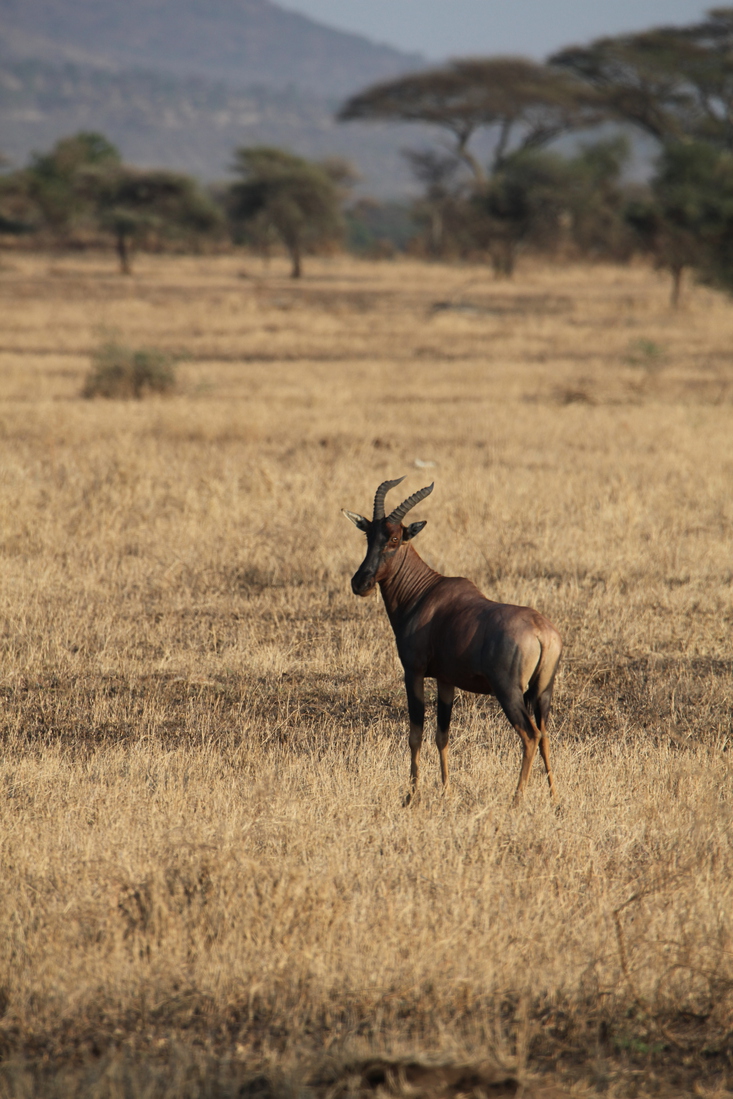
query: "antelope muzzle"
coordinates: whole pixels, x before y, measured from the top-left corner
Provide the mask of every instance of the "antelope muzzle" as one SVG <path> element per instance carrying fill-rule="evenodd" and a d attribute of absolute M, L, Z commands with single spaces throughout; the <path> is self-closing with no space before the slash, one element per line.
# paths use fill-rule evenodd
<path fill-rule="evenodd" d="M 379 565 L 379 554 L 374 554 L 369 552 L 359 568 L 352 578 L 351 583 L 352 590 L 355 595 L 362 597 L 368 596 L 374 589 L 376 585 L 376 578 Z"/>

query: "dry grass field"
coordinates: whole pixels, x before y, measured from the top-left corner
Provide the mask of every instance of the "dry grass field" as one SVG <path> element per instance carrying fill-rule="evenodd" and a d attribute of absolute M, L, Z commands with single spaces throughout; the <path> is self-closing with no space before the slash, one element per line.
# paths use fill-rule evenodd
<path fill-rule="evenodd" d="M 733 1075 L 733 305 L 719 294 L 692 287 L 678 313 L 669 311 L 667 280 L 645 268 L 525 266 L 506 284 L 479 268 L 328 258 L 310 260 L 300 285 L 288 279 L 285 262 L 236 257 L 140 257 L 133 278 L 117 277 L 110 257 L 5 255 L 0 274 L 0 552 L 2 556 L 0 702 L 0 1096 L 338 1096 L 401 1092 L 406 1095 L 730 1095 Z M 431 702 L 421 802 L 404 810 L 409 761 L 405 698 L 393 639 L 380 599 L 356 600 L 348 583 L 363 555 L 364 539 L 340 514 L 341 507 L 368 513 L 377 483 L 407 473 L 404 496 L 436 478 L 435 493 L 410 516 L 430 519 L 415 547 L 437 570 L 470 576 L 491 598 L 537 606 L 566 639 L 551 724 L 559 805 L 553 809 L 538 761 L 522 808 L 511 810 L 520 743 L 491 699 L 461 695 L 453 715 L 451 796 L 440 797 Z M 134 402 L 81 399 L 91 353 L 108 339 L 182 354 L 177 393 Z"/>

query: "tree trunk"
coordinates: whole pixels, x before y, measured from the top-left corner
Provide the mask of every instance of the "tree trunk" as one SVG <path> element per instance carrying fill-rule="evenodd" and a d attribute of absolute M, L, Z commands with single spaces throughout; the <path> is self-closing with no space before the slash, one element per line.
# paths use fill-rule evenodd
<path fill-rule="evenodd" d="M 443 219 L 441 211 L 434 206 L 430 212 L 430 227 L 429 242 L 431 255 L 435 258 L 442 256 L 443 250 Z"/>
<path fill-rule="evenodd" d="M 506 153 L 513 124 L 511 119 L 505 118 L 501 124 L 498 140 L 493 153 L 492 174 L 497 172 L 502 165 Z"/>
<path fill-rule="evenodd" d="M 291 272 L 291 278 L 300 278 L 302 273 L 301 262 L 301 251 L 299 243 L 296 242 L 291 244 L 289 249 L 292 263 Z"/>
<path fill-rule="evenodd" d="M 681 290 L 683 271 L 683 266 L 677 265 L 671 268 L 673 282 L 670 301 L 672 308 L 676 309 L 679 305 Z"/>
<path fill-rule="evenodd" d="M 468 143 L 473 133 L 473 127 L 472 127 L 458 134 L 458 140 L 456 148 L 456 156 L 467 164 L 472 171 L 477 189 L 480 190 L 486 185 L 486 175 L 481 164 L 468 147 Z"/>
<path fill-rule="evenodd" d="M 496 242 L 494 246 L 490 251 L 494 273 L 497 278 L 504 278 L 511 279 L 514 273 L 518 243 L 512 240 L 504 239 Z"/>
<path fill-rule="evenodd" d="M 129 256 L 128 241 L 127 234 L 123 231 L 118 231 L 116 235 L 116 250 L 120 265 L 120 273 L 126 275 L 131 275 L 131 270 Z"/>

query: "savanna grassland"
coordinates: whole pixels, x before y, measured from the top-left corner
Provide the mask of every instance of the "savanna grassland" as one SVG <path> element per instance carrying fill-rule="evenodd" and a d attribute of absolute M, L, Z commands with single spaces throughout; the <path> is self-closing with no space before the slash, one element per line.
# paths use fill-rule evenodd
<path fill-rule="evenodd" d="M 512 282 L 495 282 L 484 268 L 312 258 L 299 285 L 287 278 L 285 262 L 238 257 L 139 257 L 133 278 L 116 276 L 110 257 L 6 255 L 0 273 L 0 552 L 2 559 L 0 701 L 0 1095 L 197 1096 L 347 1095 L 378 1091 L 426 1094 L 727 1095 L 733 1088 L 733 306 L 727 298 L 693 286 L 679 311 L 669 311 L 666 279 L 644 267 L 523 266 Z M 408 773 L 406 704 L 392 635 L 379 599 L 357 600 L 348 587 L 365 545 L 339 508 L 369 513 L 376 484 L 405 473 L 404 496 L 436 478 L 435 493 L 410 516 L 430 521 L 414 545 L 435 569 L 469 576 L 492 598 L 536 606 L 558 626 L 566 645 L 551 722 L 559 805 L 553 809 L 538 761 L 522 808 L 511 810 L 521 745 L 492 700 L 461 695 L 453 712 L 451 796 L 441 798 L 430 714 L 420 802 L 403 809 Z M 181 354 L 176 393 L 137 401 L 81 399 L 91 353 L 108 339 Z"/>

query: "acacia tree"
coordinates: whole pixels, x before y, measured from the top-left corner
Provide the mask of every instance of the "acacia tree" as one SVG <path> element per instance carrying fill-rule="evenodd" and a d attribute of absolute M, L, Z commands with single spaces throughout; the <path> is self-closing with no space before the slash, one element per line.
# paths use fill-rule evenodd
<path fill-rule="evenodd" d="M 630 193 L 635 189 L 623 180 L 623 173 L 631 152 L 630 142 L 624 134 L 581 144 L 576 155 L 569 159 L 570 177 L 566 193 L 566 215 L 570 221 L 570 237 L 574 248 L 581 256 L 621 260 L 628 260 L 634 252 L 634 238 L 625 217 Z"/>
<path fill-rule="evenodd" d="M 35 227 L 47 230 L 55 240 L 63 242 L 80 226 L 90 221 L 93 212 L 89 197 L 78 188 L 79 175 L 85 171 L 115 168 L 120 164 L 120 152 L 102 135 L 95 132 L 80 132 L 75 135 L 62 139 L 47 153 L 33 155 L 27 168 L 14 174 L 7 182 L 6 190 L 15 196 L 16 206 L 25 200 L 26 216 Z"/>
<path fill-rule="evenodd" d="M 599 94 L 615 117 L 634 124 L 661 143 L 660 157 L 646 197 L 629 204 L 626 216 L 640 243 L 672 276 L 672 305 L 678 305 L 684 270 L 695 269 L 700 277 L 722 287 L 733 289 L 731 263 L 733 116 L 733 7 L 711 8 L 702 21 L 686 26 L 661 27 L 638 34 L 599 39 L 588 46 L 567 48 L 550 59 L 551 64 L 582 79 Z"/>
<path fill-rule="evenodd" d="M 130 273 L 130 251 L 132 242 L 144 235 L 162 237 L 192 237 L 215 229 L 223 220 L 221 212 L 188 176 L 161 170 L 144 171 L 123 165 L 119 152 L 103 135 L 92 132 L 81 132 L 57 143 L 49 153 L 34 155 L 27 169 L 0 178 L 0 229 L 4 222 L 12 231 L 48 231 L 55 240 L 63 242 L 81 228 L 94 232 L 100 229 L 113 235 L 122 273 Z"/>
<path fill-rule="evenodd" d="M 545 247 L 554 242 L 568 203 L 572 172 L 568 162 L 559 155 L 546 151 L 521 151 L 508 159 L 494 175 L 484 190 L 473 196 L 473 204 L 479 216 L 475 224 L 476 235 L 479 240 L 483 237 L 497 276 L 512 277 L 518 248 L 531 238 L 536 245 Z"/>
<path fill-rule="evenodd" d="M 583 255 L 629 255 L 633 250 L 632 235 L 625 220 L 625 191 L 619 178 L 628 153 L 628 143 L 620 137 L 583 145 L 575 156 L 567 157 L 550 150 L 524 151 L 508 158 L 483 190 L 475 192 L 469 201 L 475 213 L 471 225 L 475 242 L 482 245 L 489 252 L 496 275 L 511 278 L 519 248 L 526 244 L 543 251 L 555 251 L 559 246 L 568 247 Z"/>
<path fill-rule="evenodd" d="M 468 166 L 478 188 L 485 184 L 487 173 L 469 145 L 479 129 L 490 128 L 495 132 L 491 171 L 497 170 L 509 154 L 543 147 L 564 132 L 595 124 L 601 117 L 596 94 L 587 84 L 567 74 L 522 58 L 457 59 L 440 68 L 419 72 L 375 85 L 352 97 L 341 108 L 337 116 L 340 121 L 377 120 L 425 123 L 436 126 L 450 134 L 453 155 Z"/>
<path fill-rule="evenodd" d="M 262 146 L 243 148 L 237 150 L 234 169 L 241 178 L 229 188 L 229 212 L 235 234 L 241 237 L 245 230 L 254 226 L 260 233 L 270 231 L 275 233 L 286 247 L 292 263 L 291 276 L 296 279 L 301 276 L 303 251 L 339 237 L 343 226 L 340 207 L 342 188 L 348 183 L 348 174 L 342 161 L 331 161 L 320 165 L 280 149 Z"/>
<path fill-rule="evenodd" d="M 595 90 L 616 117 L 632 123 L 662 143 L 682 139 L 707 141 L 722 148 L 733 149 L 733 7 L 711 9 L 700 23 L 679 27 L 661 27 L 637 34 L 599 39 L 587 46 L 566 48 L 549 59 L 551 65 L 576 77 Z"/>
<path fill-rule="evenodd" d="M 113 235 L 122 274 L 131 274 L 131 246 L 136 239 L 155 234 L 158 238 L 189 237 L 213 231 L 222 223 L 222 216 L 219 210 L 190 177 L 165 170 L 141 170 L 118 164 L 91 169 L 79 174 L 77 181 L 78 191 L 94 204 L 99 227 Z"/>
<path fill-rule="evenodd" d="M 655 259 L 658 265 L 669 270 L 672 276 L 671 304 L 676 307 L 679 302 L 684 270 L 693 268 L 703 280 L 729 290 L 733 288 L 733 156 L 706 143 L 676 143 L 666 145 L 660 157 L 647 199 L 630 204 L 626 215 L 644 247 Z"/>

